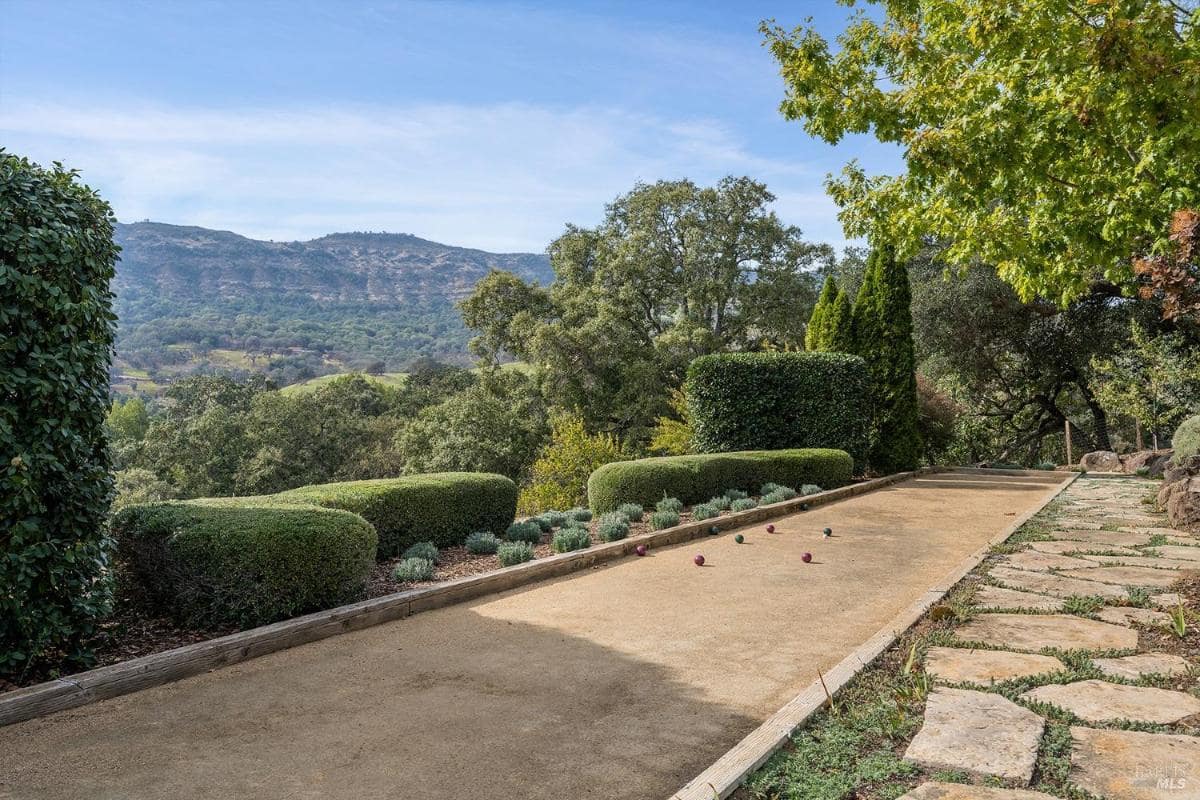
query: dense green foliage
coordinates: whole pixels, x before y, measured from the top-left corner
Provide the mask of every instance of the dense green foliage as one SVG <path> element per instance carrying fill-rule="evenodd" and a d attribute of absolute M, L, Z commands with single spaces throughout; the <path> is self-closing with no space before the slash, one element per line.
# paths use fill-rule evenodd
<path fill-rule="evenodd" d="M 439 547 L 460 545 L 471 532 L 486 530 L 501 533 L 510 525 L 515 516 L 517 487 L 510 479 L 496 474 L 450 472 L 308 486 L 275 495 L 280 501 L 310 504 L 328 508 L 338 508 L 356 513 L 373 525 L 378 534 L 378 556 L 382 558 L 397 555 L 418 541 L 429 541 Z"/>
<path fill-rule="evenodd" d="M 679 525 L 681 519 L 679 511 L 669 510 L 657 510 L 650 515 L 649 525 L 654 530 L 661 530 Z"/>
<path fill-rule="evenodd" d="M 474 532 L 469 535 L 465 541 L 465 546 L 468 552 L 474 554 L 492 554 L 496 553 L 501 542 L 499 538 L 494 534 L 490 532 Z"/>
<path fill-rule="evenodd" d="M 836 448 L 849 452 L 859 467 L 865 463 L 867 450 L 869 384 L 863 360 L 851 355 L 828 353 L 742 353 L 704 356 L 695 360 L 689 368 L 686 389 L 697 447 L 703 452 L 810 447 Z M 720 488 L 742 485 L 733 481 Z"/>
<path fill-rule="evenodd" d="M 532 465 L 529 485 L 522 488 L 518 508 L 523 513 L 532 513 L 546 509 L 569 507 L 585 502 L 587 498 L 587 481 L 592 472 L 601 465 L 621 459 L 623 455 L 615 437 L 604 434 L 589 434 L 582 419 L 572 415 L 560 415 L 552 421 L 550 439 Z"/>
<path fill-rule="evenodd" d="M 812 351 L 821 351 L 828 350 L 827 346 L 829 318 L 838 292 L 838 288 L 834 275 L 828 275 L 825 279 L 821 292 L 813 309 L 805 330 L 805 349 Z"/>
<path fill-rule="evenodd" d="M 872 251 L 854 306 L 853 317 L 854 352 L 865 360 L 870 379 L 869 386 L 870 449 L 868 460 L 872 469 L 881 474 L 889 474 L 914 468 L 920 461 L 922 448 L 918 426 L 918 407 L 909 276 L 904 265 L 898 262 L 891 246 L 884 245 Z"/>
<path fill-rule="evenodd" d="M 853 353 L 854 343 L 853 312 L 848 295 L 838 284 L 834 276 L 830 274 L 826 279 L 821 295 L 810 319 L 805 338 L 805 348 L 810 351 Z"/>
<path fill-rule="evenodd" d="M 628 515 L 619 510 L 603 514 L 598 520 L 597 533 L 600 539 L 606 542 L 612 542 L 626 538 L 629 532 L 631 519 Z M 639 512 L 637 519 L 640 521 L 641 513 Z"/>
<path fill-rule="evenodd" d="M 421 582 L 433 580 L 435 573 L 435 562 L 429 559 L 413 556 L 415 557 L 406 557 L 393 569 L 392 576 L 397 582 Z"/>
<path fill-rule="evenodd" d="M 1200 415 L 1189 418 L 1179 425 L 1172 439 L 1172 447 L 1174 451 L 1174 460 L 1179 461 L 1188 457 L 1200 454 Z"/>
<path fill-rule="evenodd" d="M 771 344 L 797 346 L 803 341 L 803 323 L 815 298 L 819 277 L 813 270 L 834 261 L 830 247 L 805 243 L 797 229 L 784 225 L 767 207 L 774 199 L 764 185 L 747 178 L 728 178 L 704 188 L 687 180 L 641 184 L 609 205 L 603 221 L 595 230 L 570 226 L 549 248 L 555 278 L 548 288 L 534 286 L 509 273 L 497 272 L 482 280 L 462 306 L 464 320 L 480 334 L 472 341 L 472 352 L 492 361 L 507 353 L 537 366 L 544 393 L 564 407 L 581 409 L 588 431 L 615 434 L 640 446 L 656 419 L 669 411 L 670 390 L 680 385 L 689 362 L 700 354 Z"/>
<path fill-rule="evenodd" d="M 588 548 L 591 543 L 589 531 L 582 527 L 565 527 L 554 534 L 551 543 L 552 550 L 557 553 L 561 553 Z"/>
<path fill-rule="evenodd" d="M 159 605 L 185 624 L 202 626 L 257 625 L 354 601 L 362 597 L 377 547 L 377 534 L 363 518 L 345 511 L 283 504 L 258 498 L 129 506 L 113 517 L 112 527 L 123 561 L 132 569 L 132 577 Z"/>
<path fill-rule="evenodd" d="M 114 285 L 121 322 L 118 349 L 124 361 L 161 381 L 209 365 L 222 365 L 213 348 L 224 348 L 246 354 L 241 370 L 265 373 L 283 385 L 328 371 L 327 358 L 365 370 L 373 360 L 398 368 L 421 356 L 463 361 L 469 334 L 453 307 L 454 297 L 494 269 L 510 270 L 528 280 L 546 281 L 551 272 L 542 254 L 496 254 L 439 244 L 403 234 L 340 233 L 305 242 L 263 242 L 221 231 L 152 223 L 117 225 L 117 241 L 124 249 Z"/>
<path fill-rule="evenodd" d="M 0 150 L 0 454 L 0 554 L 0 676 L 19 675 L 39 661 L 57 659 L 80 665 L 91 659 L 83 641 L 95 631 L 95 622 L 109 610 L 111 595 L 107 570 L 110 546 L 104 523 L 114 490 L 103 426 L 109 406 L 107 375 L 115 329 L 109 286 L 118 252 L 112 241 L 114 219 L 108 205 L 59 165 L 49 170 Z"/>
<path fill-rule="evenodd" d="M 771 481 L 792 485 L 815 483 L 830 489 L 847 483 L 852 479 L 853 462 L 845 451 L 826 449 L 795 449 L 791 450 L 738 452 L 704 455 L 648 458 L 605 465 L 594 472 L 588 483 L 589 505 L 598 512 L 613 511 L 628 501 L 652 506 L 666 495 L 686 503 L 699 502 L 719 494 L 729 487 L 749 490 Z"/>
<path fill-rule="evenodd" d="M 625 517 L 629 522 L 640 522 L 645 514 L 644 508 L 641 504 L 626 502 L 621 504 L 616 508 L 615 513 L 618 513 Z"/>
<path fill-rule="evenodd" d="M 929 238 L 947 241 L 946 261 L 957 266 L 989 263 L 1028 301 L 1040 296 L 1058 303 L 1087 295 L 1094 280 L 1103 276 L 1118 284 L 1130 279 L 1132 258 L 1166 250 L 1173 212 L 1200 203 L 1200 69 L 1200 28 L 1194 3 L 1175 1 L 1065 3 L 1049 0 L 997 3 L 992 0 L 876 0 L 838 37 L 836 50 L 811 26 L 789 31 L 767 25 L 764 30 L 787 87 L 783 115 L 803 122 L 806 132 L 831 143 L 866 132 L 903 150 L 906 170 L 899 176 L 871 176 L 855 161 L 827 185 L 849 236 L 881 235 L 912 255 Z"/>
<path fill-rule="evenodd" d="M 497 552 L 498 559 L 502 566 L 511 566 L 529 561 L 534 558 L 534 548 L 532 544 L 525 542 L 504 542 L 499 545 Z"/>
<path fill-rule="evenodd" d="M 537 544 L 541 539 L 543 528 L 536 519 L 511 523 L 504 531 L 504 538 L 510 542 L 525 542 L 531 544 Z M 547 528 L 552 527 L 547 524 Z"/>
<path fill-rule="evenodd" d="M 405 549 L 402 555 L 402 559 L 419 558 L 427 560 L 437 564 L 439 560 L 439 549 L 430 541 L 422 541 L 414 544 Z"/>

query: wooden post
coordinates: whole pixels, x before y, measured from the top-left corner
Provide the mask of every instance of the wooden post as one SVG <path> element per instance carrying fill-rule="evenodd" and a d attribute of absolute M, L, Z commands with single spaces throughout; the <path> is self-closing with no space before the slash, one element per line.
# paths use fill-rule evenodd
<path fill-rule="evenodd" d="M 1065 422 L 1065 437 L 1066 459 L 1067 466 L 1073 466 L 1074 464 L 1072 452 L 1071 431 L 1071 424 L 1068 419 Z"/>

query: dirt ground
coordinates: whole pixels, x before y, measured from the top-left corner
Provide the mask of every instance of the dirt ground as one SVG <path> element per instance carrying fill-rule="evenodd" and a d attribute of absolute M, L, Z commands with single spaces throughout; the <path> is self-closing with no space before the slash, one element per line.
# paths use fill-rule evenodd
<path fill-rule="evenodd" d="M 86 798 L 90 800 L 158 798 L 504 798 L 666 798 L 787 701 L 946 575 L 958 562 L 1038 502 L 1060 478 L 958 474 L 930 475 L 776 521 L 775 535 L 758 526 L 742 530 L 747 542 L 738 546 L 730 533 L 625 559 L 582 573 L 292 649 L 157 688 L 0 729 L 0 798 Z M 691 564 L 697 551 L 708 559 L 703 569 Z"/>

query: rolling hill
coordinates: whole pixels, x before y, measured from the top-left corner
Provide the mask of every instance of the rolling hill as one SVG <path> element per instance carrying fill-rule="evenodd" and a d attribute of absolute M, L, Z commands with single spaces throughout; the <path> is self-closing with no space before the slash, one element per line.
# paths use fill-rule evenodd
<path fill-rule="evenodd" d="M 114 287 L 119 320 L 118 357 L 114 377 L 118 390 L 161 386 L 181 374 L 211 369 L 266 372 L 282 384 L 379 362 L 395 370 L 422 356 L 467 364 L 466 343 L 470 337 L 455 306 L 490 269 L 503 269 L 544 284 L 553 277 L 546 255 L 528 253 L 498 254 L 436 243 L 407 234 L 337 233 L 302 242 L 257 241 L 231 232 L 150 222 L 117 225 L 116 238 L 122 252 Z"/>

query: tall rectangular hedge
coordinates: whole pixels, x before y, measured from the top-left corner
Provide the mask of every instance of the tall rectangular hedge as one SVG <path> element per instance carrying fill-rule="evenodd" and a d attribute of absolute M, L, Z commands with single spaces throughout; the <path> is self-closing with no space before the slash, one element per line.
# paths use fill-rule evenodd
<path fill-rule="evenodd" d="M 500 536 L 514 520 L 518 490 L 514 482 L 505 476 L 489 473 L 448 472 L 415 475 L 396 478 L 346 482 L 307 486 L 273 495 L 277 501 L 302 503 L 350 511 L 359 515 L 374 526 L 378 534 L 379 557 L 384 558 L 400 554 L 410 545 L 420 541 L 431 541 L 438 547 L 460 545 L 471 532 L 488 530 Z"/>
<path fill-rule="evenodd" d="M 857 469 L 862 470 L 867 456 L 869 423 L 869 378 L 863 358 L 843 353 L 808 352 L 800 353 L 740 353 L 708 355 L 695 359 L 689 367 L 685 390 L 692 419 L 695 446 L 703 452 L 718 452 L 796 448 L 833 448 L 849 452 Z"/>
<path fill-rule="evenodd" d="M 854 474 L 852 460 L 846 452 L 832 449 L 792 449 L 772 451 L 751 451 L 713 454 L 649 458 L 605 464 L 593 472 L 588 480 L 588 502 L 593 512 L 602 513 L 614 510 L 623 503 L 633 502 L 649 507 L 665 496 L 675 497 L 687 504 L 705 501 L 729 489 L 739 489 L 755 492 L 765 483 L 772 482 L 797 488 L 805 484 L 816 484 L 824 488 L 832 488 L 848 483 Z"/>

